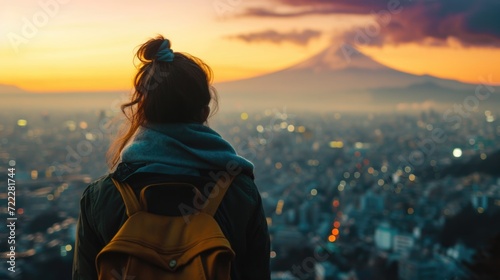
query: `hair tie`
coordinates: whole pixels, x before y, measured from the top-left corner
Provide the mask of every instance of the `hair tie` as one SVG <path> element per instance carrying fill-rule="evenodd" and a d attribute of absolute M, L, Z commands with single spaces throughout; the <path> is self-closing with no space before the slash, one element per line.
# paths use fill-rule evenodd
<path fill-rule="evenodd" d="M 158 52 L 156 55 L 158 61 L 168 62 L 172 62 L 174 59 L 174 55 L 173 51 L 169 48 L 167 46 L 169 45 L 169 41 L 168 40 L 164 40 L 160 47 Z"/>

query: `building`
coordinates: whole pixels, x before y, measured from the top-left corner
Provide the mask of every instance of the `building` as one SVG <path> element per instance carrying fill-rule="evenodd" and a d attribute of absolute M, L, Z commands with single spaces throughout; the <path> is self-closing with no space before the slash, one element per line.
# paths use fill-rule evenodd
<path fill-rule="evenodd" d="M 432 259 L 408 258 L 402 259 L 399 263 L 398 272 L 399 280 L 423 280 L 421 279 L 430 280 L 440 280 L 442 279 L 440 270 L 440 266 L 438 262 Z"/>
<path fill-rule="evenodd" d="M 401 255 L 407 255 L 413 247 L 415 243 L 415 242 L 414 238 L 410 235 L 400 234 L 394 236 L 393 241 L 393 251 L 398 254 Z"/>
<path fill-rule="evenodd" d="M 374 239 L 376 247 L 381 250 L 388 250 L 392 249 L 393 245 L 393 239 L 395 235 L 396 237 L 397 231 L 397 230 L 389 225 L 388 223 L 384 222 L 383 222 L 376 228 L 375 232 Z"/>

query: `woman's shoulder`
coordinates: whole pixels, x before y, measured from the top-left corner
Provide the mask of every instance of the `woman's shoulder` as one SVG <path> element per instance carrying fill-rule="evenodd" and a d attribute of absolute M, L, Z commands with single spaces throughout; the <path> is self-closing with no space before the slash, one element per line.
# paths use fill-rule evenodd
<path fill-rule="evenodd" d="M 245 174 L 239 174 L 235 176 L 235 177 L 231 185 L 228 190 L 226 195 L 229 195 L 231 198 L 228 200 L 234 200 L 239 201 L 242 203 L 241 207 L 249 207 L 253 208 L 257 206 L 261 203 L 261 199 L 259 191 L 252 177 Z"/>
<path fill-rule="evenodd" d="M 245 193 L 254 197 L 258 195 L 258 191 L 257 187 L 254 182 L 254 176 L 252 172 L 245 172 L 245 170 L 239 170 L 236 172 L 231 172 L 226 170 L 220 171 L 216 171 L 213 170 L 209 171 L 201 171 L 200 173 L 201 177 L 207 178 L 209 181 L 215 182 L 221 179 L 228 180 L 232 177 L 232 182 L 230 188 L 227 190 L 236 189 Z"/>
<path fill-rule="evenodd" d="M 256 184 L 255 184 L 253 176 L 251 177 L 244 173 L 242 173 L 235 176 L 233 182 L 234 185 L 245 190 L 246 191 L 253 194 L 258 193 L 258 190 Z"/>
<path fill-rule="evenodd" d="M 113 174 L 111 173 L 102 176 L 89 184 L 83 192 L 81 198 L 81 204 L 87 207 L 91 207 L 93 211 L 97 211 L 106 205 L 108 205 L 112 202 L 121 203 L 121 198 L 118 191 L 114 185 L 112 178 L 113 178 Z"/>
<path fill-rule="evenodd" d="M 114 184 L 112 180 L 112 175 L 111 173 L 102 176 L 90 183 L 86 188 L 83 193 L 82 197 L 89 196 L 93 196 L 100 192 L 109 188 L 109 186 Z"/>
<path fill-rule="evenodd" d="M 112 178 L 112 174 L 106 174 L 89 184 L 83 193 L 81 199 L 81 211 L 85 212 L 89 223 L 101 237 L 104 242 L 105 243 L 109 242 L 125 219 L 126 219 L 125 208 L 120 193 L 114 185 Z"/>

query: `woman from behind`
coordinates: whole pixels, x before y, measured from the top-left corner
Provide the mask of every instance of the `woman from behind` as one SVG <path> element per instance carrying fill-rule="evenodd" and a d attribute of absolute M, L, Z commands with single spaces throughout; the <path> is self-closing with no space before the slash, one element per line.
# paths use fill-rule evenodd
<path fill-rule="evenodd" d="M 127 118 L 126 127 L 111 146 L 108 156 L 112 173 L 102 177 L 89 185 L 81 196 L 73 274 L 73 279 L 97 279 L 95 260 L 98 254 L 111 240 L 127 219 L 126 211 L 122 198 L 112 182 L 115 180 L 129 184 L 137 193 L 146 185 L 182 179 L 197 183 L 214 181 L 219 174 L 231 173 L 234 177 L 214 217 L 235 253 L 235 258 L 231 265 L 231 280 L 244 279 L 270 280 L 269 261 L 270 244 L 266 221 L 259 192 L 253 181 L 253 164 L 237 154 L 230 144 L 217 133 L 206 125 L 211 112 L 210 103 L 217 109 L 217 97 L 211 85 L 211 69 L 201 60 L 186 54 L 171 51 L 169 40 L 159 36 L 144 43 L 137 52 L 136 56 L 141 62 L 134 80 L 135 90 L 129 102 L 122 105 L 122 110 Z M 166 199 L 159 205 L 154 205 L 158 210 L 174 208 L 170 199 Z"/>

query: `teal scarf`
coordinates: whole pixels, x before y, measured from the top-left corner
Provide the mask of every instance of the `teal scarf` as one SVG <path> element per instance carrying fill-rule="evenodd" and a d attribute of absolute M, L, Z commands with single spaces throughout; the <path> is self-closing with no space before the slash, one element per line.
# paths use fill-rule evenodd
<path fill-rule="evenodd" d="M 168 174 L 199 175 L 199 170 L 227 170 L 228 165 L 241 167 L 244 171 L 253 173 L 253 164 L 249 161 L 237 154 L 231 144 L 223 139 L 218 133 L 205 125 L 192 123 L 186 124 L 159 124 L 147 125 L 147 127 L 141 127 L 130 145 L 125 148 L 121 155 L 121 161 L 125 163 L 140 163 L 145 164 L 133 173 L 146 172 Z"/>

